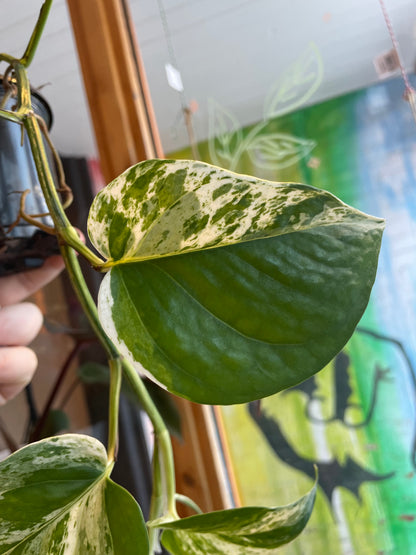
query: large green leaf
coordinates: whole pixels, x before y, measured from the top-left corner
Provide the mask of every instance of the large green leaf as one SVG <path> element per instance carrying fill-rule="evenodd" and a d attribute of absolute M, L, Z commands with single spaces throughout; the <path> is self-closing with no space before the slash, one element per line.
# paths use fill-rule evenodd
<path fill-rule="evenodd" d="M 16 452 L 0 463 L 0 554 L 26 555 L 39 554 L 46 555 L 60 553 L 67 555 L 89 554 L 112 555 L 141 555 L 148 552 L 148 538 L 140 508 L 128 492 L 110 480 L 105 449 L 101 443 L 88 436 L 69 434 L 31 444 Z"/>
<path fill-rule="evenodd" d="M 260 555 L 268 553 L 275 553 L 277 548 L 293 540 L 306 526 L 313 508 L 316 491 L 316 484 L 309 493 L 291 505 L 275 508 L 246 507 L 193 516 L 163 525 L 165 529 L 162 535 L 162 544 L 174 555 L 197 555 L 206 554 L 215 555 L 219 554 L 240 555 Z"/>
<path fill-rule="evenodd" d="M 254 180 L 199 163 L 151 161 L 140 165 L 109 186 L 109 190 L 95 203 L 90 220 L 90 232 L 97 246 L 119 261 L 104 278 L 99 294 L 99 312 L 104 328 L 126 357 L 172 392 L 197 402 L 213 404 L 239 403 L 261 398 L 300 382 L 320 370 L 344 345 L 352 333 L 366 306 L 375 276 L 383 222 L 351 208 L 329 193 L 303 185 L 282 185 Z M 140 215 L 150 201 L 157 207 L 146 225 Z M 128 207 L 123 226 L 119 228 L 123 204 Z M 186 233 L 191 219 L 195 232 L 192 236 Z M 172 197 L 165 201 L 172 182 Z M 154 258 L 150 261 L 134 262 L 140 258 Z M 223 248 L 200 250 L 215 245 Z"/>

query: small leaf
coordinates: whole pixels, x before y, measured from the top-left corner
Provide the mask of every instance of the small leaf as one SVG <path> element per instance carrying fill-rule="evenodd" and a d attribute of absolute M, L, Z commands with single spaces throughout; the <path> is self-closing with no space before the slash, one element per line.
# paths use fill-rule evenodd
<path fill-rule="evenodd" d="M 239 149 L 242 139 L 242 134 L 241 125 L 234 115 L 211 98 L 208 105 L 209 117 L 209 140 L 208 142 L 210 157 L 213 163 L 226 168 L 233 168 L 235 162 L 234 158 Z"/>
<path fill-rule="evenodd" d="M 68 434 L 31 444 L 19 450 L 0 463 L 0 553 L 15 555 L 45 554 L 50 555 L 57 553 L 73 554 L 128 555 L 140 555 L 148 551 L 148 537 L 140 508 L 129 493 L 110 480 L 105 449 L 99 441 L 87 436 Z"/>
<path fill-rule="evenodd" d="M 264 118 L 266 120 L 277 117 L 289 112 L 293 111 L 309 100 L 319 87 L 322 81 L 323 73 L 323 64 L 321 55 L 318 48 L 314 43 L 310 43 L 307 48 L 276 84 L 272 88 L 266 99 L 264 113 Z"/>
<path fill-rule="evenodd" d="M 77 369 L 77 373 L 80 380 L 86 384 L 99 384 L 110 385 L 110 371 L 108 366 L 100 363 L 90 361 L 84 363 Z"/>
<path fill-rule="evenodd" d="M 246 148 L 252 161 L 257 167 L 266 169 L 279 170 L 294 164 L 309 154 L 316 145 L 315 141 L 295 137 L 288 134 L 280 133 L 271 133 L 273 134 L 260 135 L 254 139 L 252 143 Z"/>
<path fill-rule="evenodd" d="M 50 437 L 59 433 L 65 430 L 68 430 L 70 426 L 70 422 L 68 416 L 64 411 L 57 409 L 51 409 L 48 414 L 45 422 L 42 428 L 38 437 L 42 439 L 43 438 Z"/>
<path fill-rule="evenodd" d="M 337 354 L 350 337 L 366 306 L 374 280 L 384 221 L 366 215 L 348 206 L 329 193 L 305 185 L 272 183 L 234 174 L 202 163 L 154 161 L 141 164 L 114 182 L 94 205 L 90 219 L 90 232 L 103 253 L 107 252 L 119 261 L 104 278 L 99 293 L 99 313 L 104 329 L 120 350 L 136 367 L 173 393 L 199 403 L 216 404 L 240 403 L 258 399 L 299 383 L 320 370 Z M 164 199 L 169 184 L 180 171 L 182 184 L 167 204 Z M 145 223 L 140 214 L 150 201 L 157 208 Z M 122 228 L 116 214 L 123 211 L 123 204 L 127 207 Z M 146 262 L 134 262 L 145 257 L 154 259 Z"/>
<path fill-rule="evenodd" d="M 161 540 L 163 545 L 172 555 L 198 555 L 202 554 L 219 555 L 227 554 L 244 555 L 260 555 L 268 553 L 275 553 L 277 548 L 293 540 L 305 527 L 312 511 L 316 492 L 316 483 L 309 493 L 291 505 L 275 508 L 246 507 L 193 516 L 163 525 L 164 529 Z"/>

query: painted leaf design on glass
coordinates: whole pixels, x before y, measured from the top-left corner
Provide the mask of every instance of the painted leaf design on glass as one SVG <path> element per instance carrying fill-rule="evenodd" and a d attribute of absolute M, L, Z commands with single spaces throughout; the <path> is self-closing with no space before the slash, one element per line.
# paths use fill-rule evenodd
<path fill-rule="evenodd" d="M 209 139 L 208 144 L 211 161 L 221 167 L 233 168 L 235 164 L 235 158 L 239 150 L 242 139 L 242 134 L 241 125 L 237 118 L 231 113 L 214 100 L 210 99 L 208 104 L 209 130 Z"/>
<path fill-rule="evenodd" d="M 247 148 L 247 150 L 252 161 L 257 167 L 266 169 L 279 170 L 291 166 L 309 154 L 316 145 L 315 141 L 295 137 L 291 135 L 283 133 L 271 133 L 257 136 Z"/>
<path fill-rule="evenodd" d="M 13 555 L 50 554 L 63 553 L 67 554 L 140 555 L 148 550 L 147 532 L 139 506 L 128 492 L 110 480 L 105 449 L 101 443 L 88 436 L 69 434 L 31 444 L 19 450 L 0 463 L 0 553 Z"/>
<path fill-rule="evenodd" d="M 162 543 L 167 550 L 174 555 L 199 555 L 203 554 L 218 555 L 263 555 L 267 553 L 275 553 L 277 548 L 293 540 L 305 527 L 309 519 L 313 507 L 316 491 L 316 484 L 309 493 L 291 505 L 275 508 L 248 507 L 214 512 L 190 517 L 164 525 L 164 530 L 162 536 Z"/>
<path fill-rule="evenodd" d="M 329 193 L 305 185 L 272 183 L 234 174 L 202 163 L 154 161 L 143 163 L 149 174 L 133 169 L 138 178 L 111 185 L 94 202 L 89 229 L 93 240 L 101 252 L 112 257 L 114 266 L 104 279 L 100 289 L 98 308 L 103 327 L 125 356 L 139 369 L 174 393 L 199 403 L 220 404 L 240 403 L 264 397 L 302 381 L 323 368 L 346 343 L 365 309 L 374 280 L 384 221 L 366 215 L 346 205 Z M 152 217 L 143 220 L 143 212 Z"/>
<path fill-rule="evenodd" d="M 307 48 L 295 62 L 277 82 L 272 88 L 265 101 L 264 116 L 265 120 L 276 117 L 295 110 L 308 101 L 313 95 L 319 87 L 322 82 L 323 72 L 323 61 L 319 49 L 314 43 L 310 43 Z"/>

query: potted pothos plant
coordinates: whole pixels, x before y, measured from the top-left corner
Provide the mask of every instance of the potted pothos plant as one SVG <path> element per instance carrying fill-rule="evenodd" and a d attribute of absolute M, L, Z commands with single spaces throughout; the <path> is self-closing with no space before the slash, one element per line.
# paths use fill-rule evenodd
<path fill-rule="evenodd" d="M 0 55 L 17 84 L 16 110 L 0 109 L 0 116 L 23 127 L 29 140 L 40 183 L 54 225 L 46 230 L 57 236 L 73 286 L 97 336 L 107 352 L 111 374 L 109 401 L 109 431 L 107 447 L 87 435 L 67 434 L 29 444 L 0 462 L 0 553 L 56 553 L 143 554 L 156 552 L 159 540 L 172 554 L 231 553 L 258 554 L 272 552 L 295 537 L 304 529 L 313 508 L 316 486 L 288 507 L 245 507 L 179 518 L 171 443 L 168 431 L 140 377 L 144 373 L 175 394 L 198 403 L 229 404 L 253 401 L 294 385 L 316 373 L 336 355 L 350 337 L 367 304 L 374 279 L 384 222 L 350 207 L 326 191 L 296 183 L 273 183 L 238 174 L 196 161 L 148 160 L 128 169 L 97 195 L 90 209 L 88 231 L 98 254 L 86 247 L 67 218 L 46 158 L 42 136 L 48 131 L 32 110 L 26 70 L 32 59 L 53 0 L 45 0 L 25 54 L 20 58 Z M 122 378 L 128 381 L 154 427 L 153 490 L 149 521 L 145 523 L 139 506 L 129 493 L 110 479 L 116 456 L 119 395 Z M 98 272 L 105 272 L 96 307 L 86 285 L 75 253 L 85 257 Z M 20 216 L 37 226 L 37 218 L 25 212 L 23 197 Z"/>

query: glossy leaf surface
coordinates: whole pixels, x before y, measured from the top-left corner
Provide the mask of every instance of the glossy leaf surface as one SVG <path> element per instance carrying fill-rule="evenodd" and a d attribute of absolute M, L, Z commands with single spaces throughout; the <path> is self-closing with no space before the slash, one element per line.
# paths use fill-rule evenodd
<path fill-rule="evenodd" d="M 228 200 L 214 210 L 206 200 L 204 215 L 197 211 L 192 217 L 197 230 L 191 242 L 185 232 L 187 217 L 180 215 L 187 193 L 179 195 L 174 205 L 176 217 L 167 215 L 169 207 L 154 215 L 153 227 L 149 224 L 145 233 L 142 221 L 124 222 L 128 229 L 142 229 L 142 241 L 117 243 L 112 213 L 108 214 L 104 208 L 106 200 L 101 201 L 103 222 L 95 227 L 107 231 L 101 241 L 102 250 L 121 257 L 122 263 L 113 267 L 103 280 L 99 297 L 99 314 L 106 332 L 138 369 L 147 373 L 174 393 L 200 403 L 217 404 L 240 403 L 260 398 L 296 384 L 320 370 L 344 345 L 353 331 L 367 303 L 375 275 L 383 225 L 381 220 L 367 216 L 346 205 L 328 193 L 302 185 L 282 185 L 259 181 L 252 187 L 253 180 L 198 163 L 195 171 L 203 170 L 207 180 L 199 179 L 200 195 L 216 199 L 226 195 Z M 164 216 L 174 228 L 175 243 L 164 242 Z M 132 201 L 131 187 L 127 183 L 118 205 Z M 161 257 L 150 261 L 130 263 L 132 259 L 143 255 L 145 249 L 148 257 Z M 220 219 L 232 218 L 232 229 L 227 233 L 227 224 Z M 230 244 L 222 248 L 200 250 L 208 246 Z M 180 256 L 165 255 L 193 250 Z M 92 222 L 100 211 L 95 206 Z M 167 183 L 152 186 L 163 190 Z M 215 177 L 214 183 L 208 180 L 212 172 Z M 104 199 L 114 194 L 110 188 Z M 193 174 L 194 163 L 186 172 Z M 218 176 L 227 175 L 227 183 Z M 213 187 L 207 194 L 203 187 Z M 156 229 L 162 234 L 157 241 Z"/>
<path fill-rule="evenodd" d="M 316 484 L 309 493 L 291 505 L 275 508 L 246 507 L 193 516 L 164 525 L 165 530 L 162 535 L 162 543 L 167 550 L 174 555 L 226 554 L 233 555 L 260 555 L 268 553 L 275 553 L 277 548 L 293 540 L 305 527 L 309 519 L 313 507 L 316 491 Z"/>
<path fill-rule="evenodd" d="M 140 509 L 129 493 L 110 480 L 105 449 L 101 443 L 88 436 L 69 434 L 31 444 L 14 453 L 0 464 L 0 553 L 16 554 L 55 554 L 59 552 L 65 555 L 91 554 L 110 555 L 136 555 L 147 553 L 148 545 L 147 533 Z"/>
<path fill-rule="evenodd" d="M 275 183 L 237 174 L 200 162 L 181 160 L 148 160 L 135 165 L 117 178 L 96 196 L 90 210 L 88 228 L 91 240 L 104 257 L 112 261 L 131 262 L 157 258 L 286 234 L 322 226 L 350 223 L 356 226 L 359 233 L 369 228 L 380 226 L 381 220 L 371 218 L 348 206 L 329 193 L 306 185 L 297 184 Z"/>

